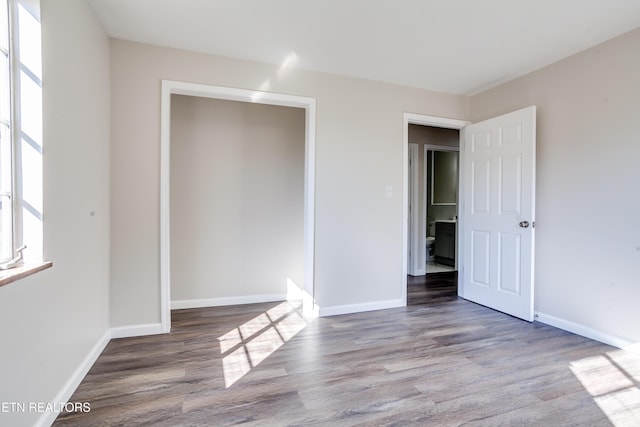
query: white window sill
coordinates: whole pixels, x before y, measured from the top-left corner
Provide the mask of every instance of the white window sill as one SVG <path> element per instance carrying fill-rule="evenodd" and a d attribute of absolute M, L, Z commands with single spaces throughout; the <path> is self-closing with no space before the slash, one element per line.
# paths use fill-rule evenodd
<path fill-rule="evenodd" d="M 50 268 L 54 264 L 50 261 L 33 264 L 26 264 L 22 266 L 13 268 L 6 270 L 0 270 L 0 287 L 16 281 L 29 276 L 46 269 Z"/>

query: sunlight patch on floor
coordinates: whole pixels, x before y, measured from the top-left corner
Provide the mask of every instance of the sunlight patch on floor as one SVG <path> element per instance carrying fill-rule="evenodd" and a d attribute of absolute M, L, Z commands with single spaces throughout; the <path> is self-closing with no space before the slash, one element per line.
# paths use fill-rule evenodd
<path fill-rule="evenodd" d="M 615 426 L 630 426 L 640 425 L 640 356 L 637 352 L 624 350 L 614 350 L 603 355 L 582 359 L 571 363 L 570 368 L 574 375 L 579 379 L 583 386 L 593 397 L 595 402 Z"/>
<path fill-rule="evenodd" d="M 301 306 L 287 302 L 283 302 L 226 333 L 218 338 L 221 350 L 225 383 L 227 389 L 274 353 L 279 348 L 294 337 L 307 326 L 308 322 L 300 314 Z"/>

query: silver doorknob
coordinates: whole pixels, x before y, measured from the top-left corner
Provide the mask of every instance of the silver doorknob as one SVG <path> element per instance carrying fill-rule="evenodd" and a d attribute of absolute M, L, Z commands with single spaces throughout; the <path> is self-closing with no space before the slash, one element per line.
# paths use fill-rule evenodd
<path fill-rule="evenodd" d="M 523 228 L 528 228 L 529 226 L 529 222 L 527 221 L 521 221 L 519 224 L 520 227 Z"/>

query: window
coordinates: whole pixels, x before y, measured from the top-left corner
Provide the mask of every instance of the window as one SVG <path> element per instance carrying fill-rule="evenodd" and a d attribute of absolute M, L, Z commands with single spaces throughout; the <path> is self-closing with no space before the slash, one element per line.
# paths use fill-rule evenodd
<path fill-rule="evenodd" d="M 26 260 L 34 263 L 42 261 L 42 106 L 41 39 L 38 4 L 32 0 L 0 0 L 0 226 L 0 269 L 12 267 L 11 261 L 21 257 L 23 246 L 29 247 L 24 254 Z"/>

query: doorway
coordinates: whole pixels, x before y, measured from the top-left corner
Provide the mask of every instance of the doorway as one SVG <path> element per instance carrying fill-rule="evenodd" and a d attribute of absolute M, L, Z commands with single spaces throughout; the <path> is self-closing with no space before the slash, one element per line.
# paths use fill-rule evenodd
<path fill-rule="evenodd" d="M 459 172 L 458 157 L 460 134 L 459 130 L 412 124 L 409 124 L 409 169 L 408 184 L 409 191 L 408 224 L 408 275 L 413 276 L 422 276 L 426 274 L 456 271 L 457 258 L 456 254 Z"/>
<path fill-rule="evenodd" d="M 423 140 L 422 149 L 417 151 L 422 154 L 418 156 L 420 164 L 417 184 L 426 190 L 427 179 L 424 154 L 427 150 L 424 146 L 443 146 L 455 149 L 459 148 L 460 130 L 469 123 L 465 121 L 408 113 L 404 113 L 403 120 L 404 139 L 403 158 L 403 187 L 404 191 L 403 212 L 404 223 L 403 232 L 403 266 L 402 287 L 403 299 L 407 302 L 407 289 L 409 277 L 419 277 L 426 278 L 427 256 L 427 214 L 426 191 L 422 192 L 415 191 L 415 178 L 411 180 L 409 175 L 410 143 L 414 142 L 414 132 L 424 132 L 428 134 L 444 134 L 440 144 L 428 143 Z M 456 244 L 454 260 L 459 259 L 457 255 L 458 249 Z M 418 206 L 418 209 L 410 209 L 411 206 Z M 413 255 L 409 259 L 409 254 Z M 456 289 L 456 294 L 460 293 Z M 416 175 L 415 171 L 412 175 Z"/>
<path fill-rule="evenodd" d="M 287 300 L 288 287 L 304 287 L 303 196 L 304 166 L 304 109 L 296 108 L 172 94 L 170 163 L 171 173 L 171 265 L 171 310 L 281 301 Z"/>
<path fill-rule="evenodd" d="M 457 269 L 462 273 L 458 289 L 458 296 L 528 321 L 534 321 L 534 263 L 536 107 L 531 106 L 472 124 L 457 120 L 437 118 L 407 113 L 404 114 L 403 194 L 404 198 L 403 268 L 407 260 L 407 247 L 409 227 L 408 157 L 409 125 L 414 124 L 464 130 L 461 134 L 460 191 L 458 198 L 461 214 L 457 221 L 458 232 L 456 253 L 458 260 Z M 407 294 L 407 274 L 410 269 L 403 269 L 402 290 L 405 299 Z"/>
<path fill-rule="evenodd" d="M 314 211 L 315 197 L 314 193 L 315 163 L 315 99 L 295 96 L 199 84 L 164 80 L 162 84 L 161 115 L 161 155 L 160 174 L 161 178 L 160 199 L 160 271 L 160 308 L 162 332 L 170 332 L 171 316 L 170 236 L 171 232 L 170 221 L 170 184 L 171 102 L 172 95 L 183 95 L 187 96 L 300 108 L 304 110 L 305 123 L 304 166 L 304 194 L 303 198 L 304 208 L 303 230 L 304 250 L 304 285 L 291 294 L 291 299 L 302 299 L 305 315 L 315 315 L 318 310 L 314 298 L 314 273 L 313 269 L 314 249 Z"/>

